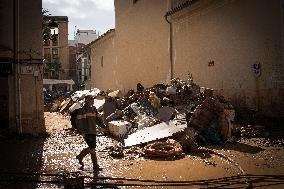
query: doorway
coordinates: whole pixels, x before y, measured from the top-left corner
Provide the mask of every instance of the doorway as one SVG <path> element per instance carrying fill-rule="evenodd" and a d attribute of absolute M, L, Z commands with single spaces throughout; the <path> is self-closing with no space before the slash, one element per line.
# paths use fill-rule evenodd
<path fill-rule="evenodd" d="M 5 129 L 7 129 L 9 126 L 9 93 L 8 76 L 6 75 L 1 75 L 0 73 L 0 87 L 1 85 L 0 96 L 0 130 Z"/>

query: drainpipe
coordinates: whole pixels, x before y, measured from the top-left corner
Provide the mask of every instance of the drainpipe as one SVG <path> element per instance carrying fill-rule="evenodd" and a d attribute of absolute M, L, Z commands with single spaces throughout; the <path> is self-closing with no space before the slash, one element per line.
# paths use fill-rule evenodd
<path fill-rule="evenodd" d="M 19 59 L 20 61 L 19 50 L 19 0 L 14 0 L 13 7 L 14 16 L 13 25 L 13 36 L 14 34 L 13 41 L 14 52 L 13 59 L 14 59 L 13 63 L 15 74 L 15 104 L 16 122 L 16 126 L 18 130 L 19 134 L 22 134 L 21 114 L 21 93 L 20 89 L 21 87 L 20 83 L 21 83 L 19 72 L 20 74 L 20 64 Z"/>
<path fill-rule="evenodd" d="M 280 13 L 281 17 L 281 20 L 280 18 L 281 22 L 281 31 L 282 47 L 282 58 L 283 70 L 284 68 L 284 28 L 283 24 L 284 26 L 284 22 L 283 18 L 284 20 L 283 16 L 284 18 L 283 12 L 284 0 L 280 0 L 280 7 L 281 15 Z"/>
<path fill-rule="evenodd" d="M 172 39 L 172 21 L 171 23 L 168 19 L 168 15 L 167 14 L 164 16 L 166 21 L 169 23 L 170 27 L 169 41 L 169 45 L 170 61 L 170 79 L 173 79 L 173 54 Z"/>
<path fill-rule="evenodd" d="M 17 13 L 16 15 L 17 9 L 17 4 L 16 6 L 17 1 L 15 0 L 13 2 L 13 64 L 14 76 L 14 80 L 15 88 L 14 86 L 15 92 L 15 110 L 16 126 L 17 130 L 19 128 L 18 125 L 19 125 L 18 118 L 18 102 L 17 87 L 17 68 L 16 64 L 17 58 L 17 32 L 16 28 L 17 24 Z"/>

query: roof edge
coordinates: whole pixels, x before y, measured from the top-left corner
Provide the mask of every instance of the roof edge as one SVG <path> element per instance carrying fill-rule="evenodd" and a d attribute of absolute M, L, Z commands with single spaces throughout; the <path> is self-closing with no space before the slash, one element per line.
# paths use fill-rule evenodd
<path fill-rule="evenodd" d="M 180 11 L 185 8 L 190 6 L 199 0 L 188 0 L 183 3 L 173 8 L 167 12 L 166 11 L 165 17 L 169 16 L 179 11 Z"/>
<path fill-rule="evenodd" d="M 115 29 L 110 29 L 103 34 L 98 37 L 98 38 L 86 45 L 86 47 L 88 47 L 96 43 L 100 40 L 104 38 L 111 33 L 115 32 Z"/>

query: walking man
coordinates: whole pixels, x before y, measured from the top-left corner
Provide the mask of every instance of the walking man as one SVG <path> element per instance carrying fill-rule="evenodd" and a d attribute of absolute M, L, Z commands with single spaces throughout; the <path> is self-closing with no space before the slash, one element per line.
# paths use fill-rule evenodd
<path fill-rule="evenodd" d="M 96 128 L 97 126 L 101 126 L 101 119 L 98 114 L 97 110 L 94 105 L 93 107 L 94 101 L 94 100 L 93 96 L 89 95 L 88 94 L 85 98 L 85 103 L 83 107 L 78 110 L 78 112 L 76 122 L 77 128 L 80 134 L 82 134 L 86 143 L 87 143 L 88 147 L 82 150 L 79 155 L 76 156 L 81 166 L 80 169 L 83 169 L 84 167 L 83 159 L 86 155 L 90 153 L 91 155 L 91 160 L 92 158 L 94 172 L 97 171 L 101 170 L 98 165 L 97 163 L 96 150 Z"/>

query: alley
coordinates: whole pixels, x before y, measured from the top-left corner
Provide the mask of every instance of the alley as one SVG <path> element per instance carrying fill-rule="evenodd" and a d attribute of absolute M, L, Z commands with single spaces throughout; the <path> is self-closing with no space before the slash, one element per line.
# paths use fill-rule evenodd
<path fill-rule="evenodd" d="M 97 153 L 100 165 L 103 169 L 98 175 L 101 185 L 113 183 L 113 187 L 118 185 L 145 185 L 170 184 L 169 189 L 173 183 L 182 185 L 178 188 L 188 188 L 188 183 L 182 183 L 191 181 L 204 180 L 203 183 L 210 183 L 210 179 L 227 178 L 227 183 L 237 183 L 231 176 L 241 176 L 241 172 L 235 164 L 229 161 L 230 159 L 239 164 L 246 174 L 253 175 L 258 179 L 253 186 L 269 184 L 269 188 L 281 188 L 283 183 L 283 178 L 279 176 L 275 178 L 270 177 L 267 175 L 280 175 L 284 174 L 283 140 L 270 140 L 263 138 L 241 139 L 236 142 L 225 144 L 223 147 L 211 146 L 207 148 L 226 156 L 227 158 L 221 157 L 217 154 L 202 152 L 195 152 L 187 153 L 176 159 L 163 159 L 165 158 L 151 159 L 142 157 L 139 153 L 139 147 L 124 149 L 124 157 L 120 158 L 112 157 L 110 147 L 116 145 L 117 141 L 105 136 L 99 134 Z M 26 137 L 22 139 L 14 139 L 1 137 L 0 145 L 3 150 L 0 158 L 1 178 L 15 178 L 13 182 L 1 182 L 1 188 L 13 188 L 27 184 L 30 188 L 64 188 L 63 183 L 57 183 L 56 176 L 65 173 L 76 173 L 85 177 L 85 187 L 91 184 L 93 179 L 86 179 L 94 177 L 90 155 L 84 161 L 86 165 L 84 170 L 79 170 L 79 164 L 75 157 L 79 151 L 86 146 L 81 136 L 71 129 L 69 117 L 56 113 L 52 113 L 46 112 L 45 115 L 47 128 L 50 136 L 45 139 L 37 139 L 30 137 Z M 16 173 L 43 173 L 37 177 L 38 182 L 32 183 L 16 183 L 15 180 L 19 181 L 24 178 L 16 175 Z M 165 183 L 141 182 L 141 180 L 146 180 L 165 181 L 171 183 Z M 216 186 L 225 182 L 217 180 L 211 183 Z M 50 174 L 55 177 L 45 177 L 44 174 Z M 195 186 L 198 188 L 203 184 L 198 182 Z M 50 180 L 52 183 L 45 183 L 40 181 Z M 15 173 L 13 177 L 10 176 L 6 173 Z M 114 178 L 125 178 L 119 180 Z M 133 181 L 128 179 L 139 179 Z M 242 181 L 240 177 L 237 181 Z M 244 182 L 241 186 L 245 186 Z"/>
<path fill-rule="evenodd" d="M 0 150 L 0 189 L 47 189 L 51 188 L 66 189 L 117 188 L 246 188 L 284 189 L 284 0 L 114 0 L 24 0 L 1 0 L 0 7 Z"/>

